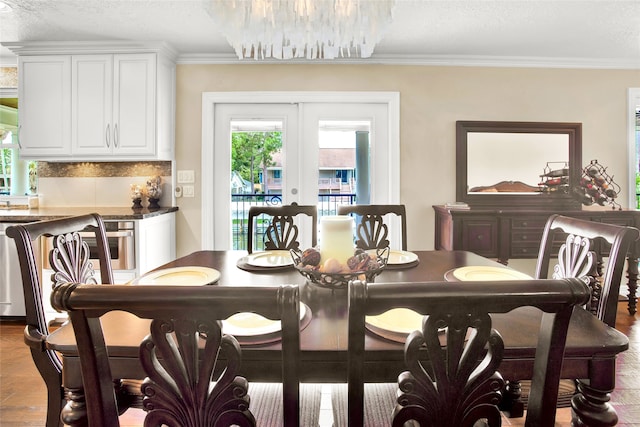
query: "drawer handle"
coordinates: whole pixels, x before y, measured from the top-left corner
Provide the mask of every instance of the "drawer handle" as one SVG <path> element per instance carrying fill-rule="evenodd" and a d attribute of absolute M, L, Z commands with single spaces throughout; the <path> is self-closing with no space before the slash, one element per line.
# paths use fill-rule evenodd
<path fill-rule="evenodd" d="M 523 237 L 522 235 L 522 240 L 527 240 L 528 238 L 528 236 L 524 235 Z"/>
<path fill-rule="evenodd" d="M 477 240 L 483 240 L 484 236 L 482 235 L 478 235 L 477 238 Z"/>
<path fill-rule="evenodd" d="M 522 225 L 523 227 L 527 227 L 528 225 L 528 223 L 527 222 L 523 222 Z"/>

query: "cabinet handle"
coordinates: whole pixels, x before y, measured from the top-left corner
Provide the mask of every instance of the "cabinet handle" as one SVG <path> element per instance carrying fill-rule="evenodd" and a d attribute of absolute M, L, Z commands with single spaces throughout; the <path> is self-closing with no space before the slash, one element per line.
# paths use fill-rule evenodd
<path fill-rule="evenodd" d="M 482 235 L 478 235 L 477 238 L 477 240 L 483 240 L 484 236 Z"/>
<path fill-rule="evenodd" d="M 119 134 L 118 130 L 118 126 L 116 123 L 114 126 L 114 147 L 118 147 Z"/>
<path fill-rule="evenodd" d="M 107 124 L 105 137 L 106 141 L 107 148 L 108 147 L 110 147 L 110 124 Z"/>
<path fill-rule="evenodd" d="M 528 238 L 525 234 L 523 237 L 522 235 L 522 240 L 527 240 Z"/>
<path fill-rule="evenodd" d="M 523 222 L 522 225 L 523 227 L 527 227 L 528 225 L 528 223 L 527 222 Z"/>
<path fill-rule="evenodd" d="M 20 125 L 18 126 L 17 135 L 17 141 L 19 149 L 22 149 L 21 141 L 20 140 L 20 136 L 22 125 Z"/>

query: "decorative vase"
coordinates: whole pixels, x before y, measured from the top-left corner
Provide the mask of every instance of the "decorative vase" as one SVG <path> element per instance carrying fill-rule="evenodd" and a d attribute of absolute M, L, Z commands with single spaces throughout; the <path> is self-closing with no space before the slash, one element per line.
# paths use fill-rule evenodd
<path fill-rule="evenodd" d="M 158 205 L 159 199 L 155 198 L 149 198 L 149 204 L 148 208 L 151 209 L 156 209 L 160 208 L 159 203 Z"/>
<path fill-rule="evenodd" d="M 136 184 L 131 184 L 130 187 L 130 196 L 133 203 L 132 208 L 133 209 L 142 209 L 142 200 L 143 192 L 142 187 Z"/>
<path fill-rule="evenodd" d="M 156 209 L 160 207 L 158 203 L 162 193 L 161 184 L 161 176 L 155 176 L 148 179 L 146 185 L 146 193 L 149 199 L 149 209 Z"/>

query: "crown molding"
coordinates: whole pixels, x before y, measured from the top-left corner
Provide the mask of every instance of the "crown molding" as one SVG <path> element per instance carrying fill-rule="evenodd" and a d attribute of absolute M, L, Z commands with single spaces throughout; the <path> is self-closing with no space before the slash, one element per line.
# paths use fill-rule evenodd
<path fill-rule="evenodd" d="M 341 58 L 329 60 L 311 60 L 303 59 L 283 60 L 267 59 L 263 60 L 247 59 L 241 60 L 232 54 L 179 54 L 177 64 L 235 64 L 250 65 L 273 64 L 285 65 L 302 64 L 339 64 L 396 65 L 454 66 L 483 67 L 555 68 L 611 69 L 640 69 L 640 58 L 586 58 L 532 57 L 458 55 L 393 55 L 375 54 L 368 58 Z"/>
<path fill-rule="evenodd" d="M 252 65 L 273 64 L 284 65 L 307 64 L 339 65 L 344 64 L 449 66 L 484 67 L 595 69 L 621 69 L 640 70 L 640 58 L 598 58 L 552 57 L 504 56 L 459 55 L 415 55 L 393 54 L 374 54 L 369 58 L 340 58 L 329 60 L 308 60 L 303 58 L 288 60 L 267 59 L 263 60 L 247 59 L 240 60 L 234 53 L 180 53 L 167 43 L 155 41 L 81 41 L 42 41 L 38 42 L 4 42 L 0 44 L 16 55 L 67 54 L 123 53 L 158 52 L 181 64 Z M 16 57 L 5 56 L 0 57 L 0 63 L 4 66 L 14 66 L 18 63 Z"/>
<path fill-rule="evenodd" d="M 18 96 L 18 92 L 17 88 L 0 88 L 0 98 L 17 98 Z"/>
<path fill-rule="evenodd" d="M 178 52 L 171 46 L 165 42 L 151 41 L 107 41 L 46 41 L 24 42 L 4 42 L 0 43 L 4 47 L 8 49 L 17 56 L 59 54 L 108 54 L 154 52 L 162 54 L 174 60 L 178 58 Z"/>

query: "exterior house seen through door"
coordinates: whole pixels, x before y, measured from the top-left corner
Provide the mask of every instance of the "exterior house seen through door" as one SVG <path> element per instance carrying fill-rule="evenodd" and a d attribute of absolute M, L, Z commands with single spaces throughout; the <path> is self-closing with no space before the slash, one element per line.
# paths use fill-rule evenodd
<path fill-rule="evenodd" d="M 391 114 L 397 105 L 397 94 L 369 95 L 369 102 L 349 102 L 348 96 L 341 95 L 342 102 L 327 102 L 316 94 L 282 93 L 255 97 L 261 100 L 282 100 L 290 97 L 290 102 L 248 102 L 246 93 L 241 93 L 235 103 L 229 101 L 230 94 L 219 95 L 218 103 L 212 93 L 210 101 L 203 97 L 203 194 L 207 195 L 209 182 L 211 198 L 203 196 L 203 247 L 211 241 L 213 249 L 246 249 L 246 228 L 249 207 L 253 205 L 277 205 L 295 203 L 303 205 L 317 205 L 319 216 L 335 215 L 340 204 L 399 203 L 399 165 L 388 160 L 398 159 L 396 119 L 397 114 Z M 310 225 L 302 223 L 300 231 L 301 247 L 307 247 L 311 245 Z M 252 244 L 257 251 L 263 248 L 260 228 L 254 233 L 260 237 Z M 204 175 L 214 165 L 209 178 Z M 259 227 L 266 228 L 266 224 L 257 223 Z"/>

